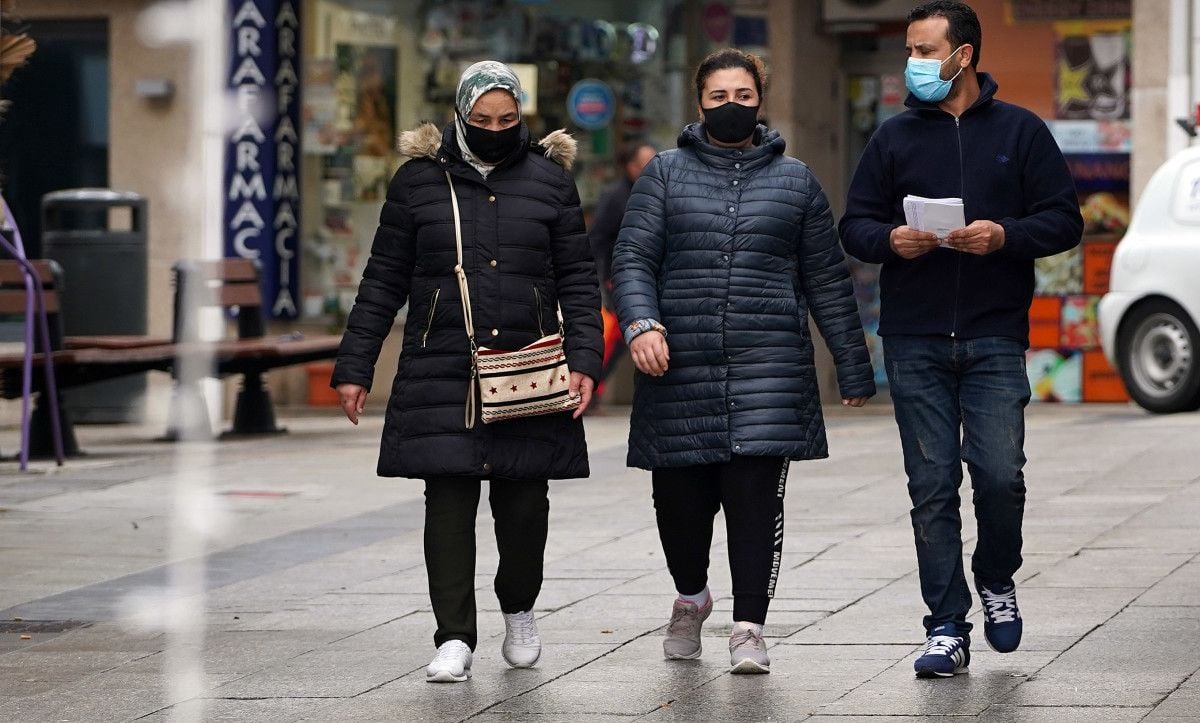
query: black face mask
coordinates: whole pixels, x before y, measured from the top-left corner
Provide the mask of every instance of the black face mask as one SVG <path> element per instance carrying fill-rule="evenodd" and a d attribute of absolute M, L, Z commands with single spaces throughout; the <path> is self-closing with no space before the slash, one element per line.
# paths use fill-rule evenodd
<path fill-rule="evenodd" d="M 516 148 L 520 142 L 522 123 L 518 123 L 509 128 L 498 131 L 494 131 L 472 125 L 464 120 L 463 125 L 466 135 L 466 143 L 477 158 L 487 164 L 496 164 L 508 157 Z"/>
<path fill-rule="evenodd" d="M 731 101 L 716 107 L 702 109 L 707 132 L 714 139 L 723 143 L 739 143 L 752 136 L 757 125 L 757 115 L 759 106 L 748 106 Z"/>

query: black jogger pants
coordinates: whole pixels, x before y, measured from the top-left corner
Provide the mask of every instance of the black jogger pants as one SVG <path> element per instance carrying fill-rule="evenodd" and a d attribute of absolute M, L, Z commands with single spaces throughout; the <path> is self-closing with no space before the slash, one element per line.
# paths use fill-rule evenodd
<path fill-rule="evenodd" d="M 783 539 L 783 498 L 789 462 L 786 458 L 734 456 L 729 462 L 705 465 L 652 470 L 653 496 L 660 536 L 670 572 L 680 594 L 696 594 L 706 587 L 715 515 L 723 506 L 726 519 L 728 548 L 734 595 L 733 620 L 763 624 L 776 583 L 781 563 Z"/>

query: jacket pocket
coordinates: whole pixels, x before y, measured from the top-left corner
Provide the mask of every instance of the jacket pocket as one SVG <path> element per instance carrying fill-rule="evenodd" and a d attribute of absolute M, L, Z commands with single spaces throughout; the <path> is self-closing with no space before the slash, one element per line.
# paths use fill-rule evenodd
<path fill-rule="evenodd" d="M 429 334 L 432 328 L 434 317 L 436 311 L 438 300 L 440 296 L 440 288 L 434 290 L 431 296 L 425 327 L 421 339 L 421 347 L 426 348 Z"/>
<path fill-rule="evenodd" d="M 544 329 L 544 315 L 542 299 L 542 295 L 538 287 L 533 286 L 535 309 L 539 338 L 546 336 Z"/>

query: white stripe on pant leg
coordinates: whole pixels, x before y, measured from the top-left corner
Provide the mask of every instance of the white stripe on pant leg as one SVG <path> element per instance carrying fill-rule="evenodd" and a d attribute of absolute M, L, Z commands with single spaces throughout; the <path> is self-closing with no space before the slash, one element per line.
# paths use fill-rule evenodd
<path fill-rule="evenodd" d="M 775 531 L 771 572 L 767 589 L 767 598 L 773 598 L 781 565 L 783 542 L 784 512 L 782 506 L 784 497 L 787 475 L 789 470 L 790 460 L 784 458 L 778 480 L 777 497 L 780 507 L 776 517 Z"/>

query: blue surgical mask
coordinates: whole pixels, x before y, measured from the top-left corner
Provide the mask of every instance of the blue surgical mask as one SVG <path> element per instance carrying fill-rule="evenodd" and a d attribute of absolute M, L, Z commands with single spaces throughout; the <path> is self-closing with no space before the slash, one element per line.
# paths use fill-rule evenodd
<path fill-rule="evenodd" d="M 908 58 L 905 75 L 906 87 L 920 100 L 926 102 L 939 102 L 945 99 L 949 92 L 953 82 L 962 73 L 962 68 L 950 79 L 944 81 L 941 77 L 941 67 L 966 45 L 962 45 L 955 49 L 945 60 Z"/>

